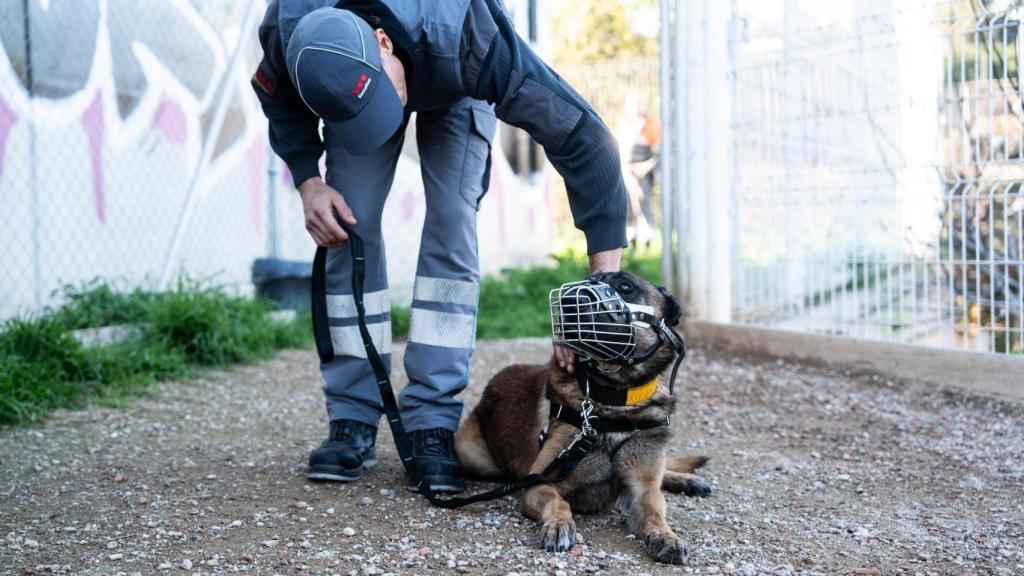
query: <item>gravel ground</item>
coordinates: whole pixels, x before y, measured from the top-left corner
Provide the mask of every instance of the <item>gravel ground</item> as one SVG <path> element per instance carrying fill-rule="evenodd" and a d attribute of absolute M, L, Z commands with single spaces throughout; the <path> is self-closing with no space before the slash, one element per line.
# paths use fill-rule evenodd
<path fill-rule="evenodd" d="M 98 408 L 58 414 L 40 427 L 0 430 L 0 573 L 22 574 L 336 573 L 341 574 L 667 574 L 1024 574 L 1024 404 L 798 364 L 693 349 L 683 372 L 673 452 L 713 457 L 704 474 L 718 491 L 705 500 L 667 494 L 669 522 L 689 545 L 689 563 L 678 567 L 654 564 L 625 530 L 621 515 L 614 513 L 576 518 L 584 543 L 567 554 L 549 554 L 539 550 L 537 529 L 518 515 L 514 498 L 454 511 L 437 510 L 402 488 L 400 469 L 388 431 L 381 433 L 381 465 L 358 482 L 346 485 L 308 483 L 301 475 L 307 453 L 326 432 L 314 353 L 292 351 L 265 363 L 212 374 L 196 383 L 166 383 L 125 411 Z M 539 341 L 481 342 L 473 361 L 474 380 L 465 397 L 471 406 L 490 375 L 507 363 L 546 361 L 551 345 Z"/>

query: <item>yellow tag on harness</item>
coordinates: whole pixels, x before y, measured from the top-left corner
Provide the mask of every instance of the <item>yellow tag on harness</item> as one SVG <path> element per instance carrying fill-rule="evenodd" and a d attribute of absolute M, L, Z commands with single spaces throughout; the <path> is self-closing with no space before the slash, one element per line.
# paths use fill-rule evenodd
<path fill-rule="evenodd" d="M 627 394 L 626 405 L 633 405 L 644 401 L 652 397 L 657 389 L 658 379 L 656 377 L 648 383 L 642 386 L 628 389 Z"/>

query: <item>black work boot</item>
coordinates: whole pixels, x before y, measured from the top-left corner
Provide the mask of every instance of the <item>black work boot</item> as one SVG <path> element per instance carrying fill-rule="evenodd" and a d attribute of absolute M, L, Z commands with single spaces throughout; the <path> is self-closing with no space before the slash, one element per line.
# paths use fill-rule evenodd
<path fill-rule="evenodd" d="M 409 433 L 409 438 L 413 446 L 414 461 L 422 477 L 429 485 L 433 492 L 452 493 L 457 493 L 465 490 L 465 483 L 462 477 L 462 468 L 454 449 L 454 432 L 443 428 L 435 428 L 416 431 Z M 418 487 L 408 478 L 407 488 L 412 491 L 418 491 Z"/>
<path fill-rule="evenodd" d="M 330 422 L 330 430 L 328 438 L 322 442 L 320 446 L 311 452 L 306 477 L 315 480 L 337 481 L 346 482 L 361 478 L 364 469 L 370 468 L 377 463 L 375 444 L 377 428 L 356 421 L 339 419 Z"/>

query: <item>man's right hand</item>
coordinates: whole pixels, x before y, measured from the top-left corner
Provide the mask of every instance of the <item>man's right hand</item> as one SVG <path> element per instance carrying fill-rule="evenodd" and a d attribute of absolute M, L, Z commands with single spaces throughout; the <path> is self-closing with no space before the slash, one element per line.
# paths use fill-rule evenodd
<path fill-rule="evenodd" d="M 576 354 L 570 349 L 559 344 L 554 344 L 554 356 L 560 367 L 566 370 L 570 374 L 575 374 L 575 368 Z"/>
<path fill-rule="evenodd" d="M 357 224 L 353 214 L 342 195 L 337 191 L 322 181 L 320 177 L 312 177 L 301 183 L 298 188 L 304 209 L 306 229 L 317 245 L 323 247 L 336 247 L 348 241 L 348 236 L 335 219 L 335 213 L 347 224 L 353 226 Z"/>

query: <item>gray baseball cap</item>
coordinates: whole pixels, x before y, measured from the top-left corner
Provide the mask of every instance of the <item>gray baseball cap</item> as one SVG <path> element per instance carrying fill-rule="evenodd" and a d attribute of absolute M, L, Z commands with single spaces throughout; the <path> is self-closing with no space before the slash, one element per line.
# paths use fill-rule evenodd
<path fill-rule="evenodd" d="M 311 12 L 300 19 L 289 40 L 286 52 L 286 65 L 292 82 L 303 101 L 311 110 L 329 124 L 350 153 L 360 155 L 373 151 L 389 140 L 403 122 L 404 110 L 397 92 L 381 66 L 379 50 L 372 27 L 351 11 L 328 7 Z"/>

